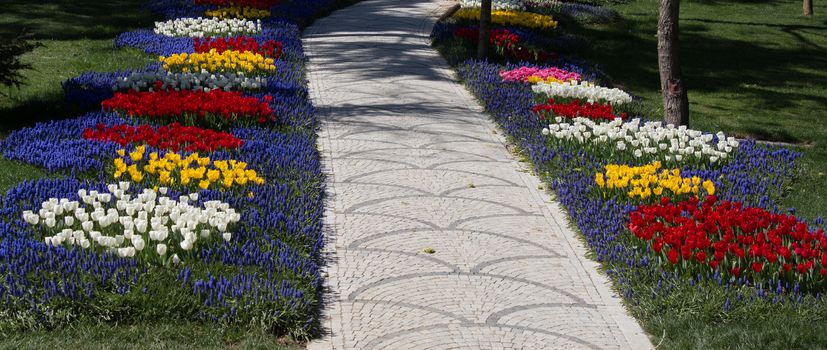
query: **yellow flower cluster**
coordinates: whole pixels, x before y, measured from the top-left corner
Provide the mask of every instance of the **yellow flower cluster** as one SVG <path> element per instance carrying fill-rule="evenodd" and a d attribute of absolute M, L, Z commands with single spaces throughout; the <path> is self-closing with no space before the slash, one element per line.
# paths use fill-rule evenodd
<path fill-rule="evenodd" d="M 235 73 L 242 72 L 246 73 L 271 72 L 275 71 L 274 59 L 270 58 L 266 58 L 260 54 L 249 51 L 240 52 L 233 50 L 228 50 L 219 54 L 215 49 L 211 49 L 208 53 L 189 53 L 174 54 L 168 57 L 160 56 L 159 60 L 163 63 L 163 68 L 168 71 L 175 72 L 201 72 L 202 69 L 214 73 Z"/>
<path fill-rule="evenodd" d="M 545 80 L 541 77 L 533 75 L 528 77 L 526 79 L 530 84 L 543 83 L 549 84 L 554 83 L 564 83 L 564 81 L 556 78 L 552 76 L 547 77 Z M 572 82 L 575 79 L 571 79 Z"/>
<path fill-rule="evenodd" d="M 211 161 L 209 157 L 200 157 L 197 152 L 185 157 L 175 152 L 168 152 L 162 158 L 155 152 L 150 153 L 148 159 L 144 158 L 146 151 L 145 146 L 140 146 L 128 154 L 122 149 L 117 151 L 119 157 L 114 159 L 115 170 L 114 179 L 119 179 L 126 174 L 134 182 L 141 182 L 146 176 L 151 181 L 164 186 L 179 184 L 186 186 L 195 185 L 202 189 L 218 187 L 228 189 L 235 185 L 243 186 L 249 183 L 264 184 L 264 179 L 258 176 L 255 170 L 247 169 L 247 163 L 234 160 L 219 160 Z M 131 165 L 127 165 L 126 159 L 131 160 Z"/>
<path fill-rule="evenodd" d="M 714 183 L 709 180 L 702 181 L 698 176 L 682 178 L 679 169 L 661 170 L 661 163 L 657 161 L 648 165 L 632 167 L 625 165 L 608 164 L 605 173 L 596 173 L 595 181 L 599 188 L 609 190 L 619 190 L 625 192 L 629 198 L 637 198 L 646 199 L 652 196 L 661 196 L 667 191 L 674 195 L 682 195 L 687 194 L 698 195 L 702 188 L 708 196 L 715 193 Z"/>
<path fill-rule="evenodd" d="M 261 19 L 270 17 L 270 13 L 269 9 L 259 9 L 247 7 L 241 7 L 233 5 L 233 6 L 211 10 L 207 10 L 205 13 L 206 16 L 221 19 L 231 18 L 250 19 Z"/>
<path fill-rule="evenodd" d="M 494 10 L 491 14 L 491 23 L 501 25 L 518 26 L 536 29 L 552 29 L 556 28 L 558 23 L 550 16 L 528 12 L 521 11 L 501 10 Z M 453 18 L 478 21 L 480 16 L 480 8 L 464 8 L 457 11 L 453 16 Z"/>

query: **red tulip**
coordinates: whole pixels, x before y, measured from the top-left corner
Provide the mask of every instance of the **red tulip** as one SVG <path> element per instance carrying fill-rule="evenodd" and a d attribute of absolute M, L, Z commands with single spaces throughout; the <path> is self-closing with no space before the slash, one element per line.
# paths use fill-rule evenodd
<path fill-rule="evenodd" d="M 673 264 L 677 264 L 678 260 L 679 254 L 676 249 L 670 249 L 667 253 L 668 260 Z"/>
<path fill-rule="evenodd" d="M 763 263 L 759 262 L 753 262 L 752 264 L 752 268 L 754 272 L 758 273 L 761 272 L 761 271 L 763 267 Z"/>
<path fill-rule="evenodd" d="M 135 126 L 122 124 L 108 127 L 100 123 L 93 129 L 86 128 L 81 135 L 86 139 L 115 142 L 122 146 L 134 143 L 145 143 L 151 146 L 163 149 L 171 149 L 176 152 L 182 147 L 188 151 L 210 151 L 218 148 L 231 149 L 240 147 L 244 142 L 229 133 L 189 126 L 182 126 L 176 122 L 170 125 L 154 128 L 148 125 Z"/>

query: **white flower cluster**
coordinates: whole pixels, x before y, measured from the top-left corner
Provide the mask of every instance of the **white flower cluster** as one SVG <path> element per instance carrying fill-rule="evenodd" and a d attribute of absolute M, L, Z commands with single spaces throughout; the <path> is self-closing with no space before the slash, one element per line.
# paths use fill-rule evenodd
<path fill-rule="evenodd" d="M 588 82 L 569 81 L 561 83 L 556 82 L 548 83 L 537 83 L 532 86 L 532 90 L 536 93 L 546 94 L 550 97 L 571 98 L 582 99 L 592 103 L 597 102 L 609 103 L 613 105 L 619 105 L 631 102 L 632 98 L 629 94 L 619 89 L 597 86 Z"/>
<path fill-rule="evenodd" d="M 199 18 L 179 18 L 163 22 L 155 22 L 155 26 L 154 33 L 174 37 L 191 37 L 218 36 L 233 36 L 249 34 L 255 34 L 261 32 L 262 28 L 260 20 L 253 21 L 244 19 L 228 18 L 229 19 L 206 18 L 197 17 Z"/>
<path fill-rule="evenodd" d="M 229 204 L 218 201 L 203 202 L 203 207 L 189 203 L 198 200 L 198 193 L 181 196 L 176 200 L 166 196 L 167 188 L 160 188 L 157 192 L 151 189 L 144 189 L 142 193 L 134 196 L 128 193 L 129 182 L 108 185 L 108 193 L 79 189 L 78 194 L 82 201 L 71 201 L 66 198 L 51 198 L 43 203 L 39 212 L 24 211 L 23 218 L 29 225 L 39 225 L 54 234 L 44 238 L 47 245 L 57 246 L 63 244 L 85 248 L 95 247 L 113 252 L 122 257 L 132 257 L 148 248 L 155 251 L 163 260 L 169 250 L 174 251 L 179 247 L 184 251 L 191 251 L 198 240 L 209 240 L 215 232 L 221 232 L 220 237 L 229 242 L 233 234 L 227 232 L 228 226 L 239 221 L 241 216 Z M 171 260 L 176 264 L 181 259 L 174 253 Z"/>
<path fill-rule="evenodd" d="M 555 122 L 543 129 L 542 133 L 556 139 L 575 141 L 582 144 L 591 143 L 613 144 L 617 151 L 628 152 L 639 158 L 643 157 L 659 159 L 667 162 L 672 161 L 680 162 L 694 159 L 700 161 L 707 160 L 711 163 L 715 163 L 720 159 L 725 159 L 740 145 L 734 137 L 727 137 L 722 131 L 716 134 L 718 142 L 713 144 L 713 135 L 690 129 L 683 126 L 678 127 L 660 122 L 648 122 L 642 123 L 638 118 L 625 122 L 618 118 L 613 121 L 597 123 L 591 119 L 578 117 L 571 120 L 556 117 Z"/>
<path fill-rule="evenodd" d="M 123 77 L 117 79 L 117 85 L 112 88 L 116 91 L 133 89 L 137 91 L 151 91 L 155 88 L 157 80 L 162 83 L 161 89 L 186 90 L 202 90 L 206 92 L 216 89 L 221 89 L 225 91 L 238 91 L 257 90 L 267 86 L 267 81 L 265 77 L 246 77 L 243 72 L 236 73 L 218 74 L 211 73 L 203 69 L 200 73 L 147 72 L 139 73 L 133 73 L 129 76 Z"/>
<path fill-rule="evenodd" d="M 526 7 L 521 0 L 492 0 L 492 10 L 504 10 L 521 11 L 525 11 Z M 460 4 L 461 8 L 481 8 L 481 0 L 460 0 Z"/>

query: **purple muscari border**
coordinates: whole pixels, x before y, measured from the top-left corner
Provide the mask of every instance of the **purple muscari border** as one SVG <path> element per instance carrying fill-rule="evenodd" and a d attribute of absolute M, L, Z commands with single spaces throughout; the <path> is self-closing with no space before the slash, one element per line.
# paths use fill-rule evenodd
<path fill-rule="evenodd" d="M 636 273 L 632 268 L 642 268 L 648 276 L 659 276 L 657 287 L 658 293 L 665 293 L 679 283 L 685 283 L 685 277 L 659 268 L 659 264 L 649 264 L 648 258 L 640 258 L 633 248 L 618 244 L 617 240 L 620 235 L 628 234 L 625 228 L 629 213 L 636 209 L 635 205 L 588 195 L 594 189 L 593 174 L 604 169 L 605 163 L 582 149 L 574 151 L 553 146 L 541 132 L 543 125 L 530 111 L 535 99 L 528 84 L 502 81 L 499 72 L 504 69 L 514 69 L 521 65 L 510 64 L 505 67 L 483 61 L 469 60 L 460 65 L 457 70 L 461 79 L 508 135 L 526 152 L 539 173 L 543 174 L 590 248 L 594 251 L 597 260 L 606 264 L 609 274 L 616 276 L 616 285 L 632 303 L 635 297 L 631 283 Z M 718 169 L 682 169 L 683 174 L 694 175 L 715 180 L 718 198 L 735 201 L 777 212 L 782 211 L 778 206 L 779 189 L 798 173 L 795 162 L 802 154 L 788 148 L 756 144 L 750 140 L 744 140 L 730 162 Z M 783 291 L 792 292 L 791 300 L 800 301 L 802 296 L 797 286 L 783 285 L 776 281 L 769 281 L 755 291 L 755 297 L 771 298 L 775 303 L 783 299 L 779 296 Z M 747 285 L 748 280 L 723 281 L 718 273 L 692 278 L 690 284 L 701 283 Z M 826 218 L 816 218 L 810 221 L 814 227 L 824 227 L 827 222 Z M 775 293 L 765 293 L 764 289 L 775 290 Z"/>
<path fill-rule="evenodd" d="M 35 208 L 50 197 L 76 198 L 78 188 L 103 190 L 107 179 L 106 166 L 120 147 L 112 142 L 82 140 L 82 130 L 97 124 L 137 123 L 111 113 L 91 112 L 78 118 L 41 123 L 14 132 L 0 142 L 0 152 L 7 158 L 38 165 L 56 172 L 56 178 L 26 181 L 9 190 L 0 200 L 0 298 L 7 313 L 25 319 L 32 319 L 45 327 L 61 326 L 73 320 L 54 319 L 55 311 L 95 318 L 95 307 L 104 311 L 113 305 L 128 308 L 139 317 L 144 310 L 130 305 L 136 300 L 149 298 L 160 301 L 165 295 L 152 287 L 158 283 L 175 286 L 169 291 L 187 304 L 171 312 L 173 317 L 194 317 L 226 323 L 248 324 L 252 319 L 263 320 L 270 331 L 298 335 L 312 334 L 317 329 L 322 277 L 320 271 L 323 242 L 322 224 L 324 185 L 315 133 L 317 122 L 314 108 L 309 100 L 302 66 L 304 57 L 297 26 L 282 20 L 305 24 L 334 5 L 333 1 L 301 0 L 274 7 L 275 20 L 264 21 L 263 36 L 277 37 L 284 43 L 286 54 L 279 64 L 278 75 L 269 79 L 267 89 L 251 94 L 260 98 L 269 95 L 280 122 L 276 128 L 234 128 L 231 133 L 244 140 L 242 148 L 209 153 L 212 159 L 235 159 L 246 162 L 268 181 L 262 185 L 247 185 L 254 195 L 249 197 L 246 191 L 201 191 L 201 201 L 219 199 L 230 204 L 243 215 L 231 242 L 218 241 L 199 249 L 196 263 L 165 269 L 145 267 L 133 259 L 125 259 L 75 248 L 47 247 L 34 229 L 21 220 L 21 211 Z M 68 99 L 93 106 L 111 95 L 114 79 L 130 72 L 86 73 L 64 83 Z M 193 51 L 191 39 L 160 39 L 151 32 L 137 31 L 119 36 L 119 46 L 138 46 L 149 52 Z M 207 7 L 189 6 L 186 0 L 152 0 L 149 7 L 168 16 L 190 16 L 203 11 Z M 158 63 L 137 70 L 158 69 Z"/>

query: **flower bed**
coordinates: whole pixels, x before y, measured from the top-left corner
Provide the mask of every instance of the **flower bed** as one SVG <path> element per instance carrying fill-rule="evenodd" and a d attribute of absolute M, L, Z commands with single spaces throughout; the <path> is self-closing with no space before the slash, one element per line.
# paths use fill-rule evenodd
<path fill-rule="evenodd" d="M 210 188 L 221 188 L 222 190 L 235 189 L 251 184 L 262 185 L 265 181 L 255 170 L 247 168 L 247 163 L 233 159 L 227 160 L 212 160 L 208 157 L 202 157 L 197 153 L 183 155 L 176 152 L 167 152 L 162 156 L 157 152 L 152 152 L 148 154 L 144 146 L 139 146 L 127 153 L 124 149 L 118 150 L 114 162 L 113 179 L 118 180 L 125 177 L 130 179 L 134 182 L 150 186 L 173 186 L 178 185 L 191 188 L 197 187 L 203 190 Z"/>
<path fill-rule="evenodd" d="M 180 264 L 182 257 L 192 257 L 191 252 L 196 244 L 203 245 L 220 232 L 219 236 L 228 242 L 233 235 L 226 230 L 240 220 L 240 215 L 227 204 L 219 201 L 207 201 L 200 205 L 190 205 L 189 200 L 198 201 L 198 193 L 191 193 L 176 200 L 166 196 L 168 189 L 162 188 L 159 193 L 152 189 L 144 189 L 142 193 L 134 197 L 129 192 L 130 182 L 107 185 L 108 191 L 99 192 L 95 190 L 79 189 L 77 195 L 80 200 L 71 200 L 67 198 L 50 198 L 42 203 L 37 213 L 27 210 L 23 212 L 23 219 L 38 232 L 44 234 L 45 245 L 56 247 L 79 247 L 85 250 L 113 253 L 122 258 L 140 257 L 142 261 L 160 264 Z"/>
<path fill-rule="evenodd" d="M 180 90 L 209 91 L 217 89 L 228 91 L 255 91 L 265 89 L 270 81 L 265 77 L 258 76 L 250 77 L 235 73 L 215 74 L 206 70 L 193 73 L 179 73 L 154 71 L 150 72 L 131 73 L 127 76 L 119 77 L 114 84 L 114 90 L 119 91 L 133 90 L 137 91 L 160 90 Z M 105 92 L 110 93 L 112 88 Z"/>
<path fill-rule="evenodd" d="M 504 81 L 512 81 L 533 83 L 542 82 L 556 82 L 577 81 L 581 81 L 581 75 L 575 72 L 571 72 L 555 67 L 540 68 L 536 67 L 521 66 L 521 67 L 511 70 L 505 70 L 499 73 Z"/>
<path fill-rule="evenodd" d="M 0 142 L 3 157 L 45 167 L 55 173 L 54 178 L 23 182 L 0 197 L 0 292 L 6 317 L 0 323 L 2 330 L 66 327 L 80 320 L 125 322 L 198 320 L 224 328 L 254 329 L 306 338 L 318 325 L 316 321 L 322 277 L 319 272 L 322 243 L 323 182 L 314 132 L 317 122 L 307 94 L 302 66 L 304 58 L 296 25 L 270 20 L 260 22 L 175 19 L 201 15 L 210 8 L 189 1 L 151 0 L 151 8 L 172 17 L 159 27 L 161 35 L 146 29 L 119 36 L 117 46 L 132 45 L 160 55 L 209 53 L 258 55 L 273 62 L 271 67 L 258 70 L 259 77 L 217 72 L 167 73 L 158 63 L 136 71 L 85 74 L 64 84 L 68 98 L 93 104 L 109 99 L 104 106 L 124 113 L 95 111 L 76 118 L 43 123 L 15 131 Z M 259 8 L 263 3 L 274 16 L 304 21 L 332 4 L 326 1 L 302 2 L 305 12 L 297 12 L 294 3 L 284 7 L 263 1 L 248 4 Z M 206 128 L 164 123 L 172 121 L 190 122 Z M 211 34 L 228 35 L 232 37 L 196 39 Z"/>
<path fill-rule="evenodd" d="M 234 149 L 240 147 L 244 142 L 230 133 L 222 132 L 217 132 L 213 130 L 181 125 L 176 123 L 165 126 L 155 127 L 148 125 L 135 126 L 124 124 L 110 126 L 100 123 L 93 128 L 84 129 L 82 135 L 87 140 L 110 141 L 114 142 L 121 146 L 126 146 L 131 144 L 148 145 L 155 148 L 177 151 L 182 150 L 189 152 L 198 152 L 213 151 L 219 149 Z"/>
<path fill-rule="evenodd" d="M 268 58 L 278 59 L 282 53 L 282 44 L 274 40 L 268 40 L 260 44 L 255 38 L 241 36 L 230 38 L 213 38 L 207 37 L 203 39 L 199 38 L 194 38 L 194 49 L 196 53 L 207 53 L 214 49 L 219 54 L 230 50 L 240 52 L 252 52 Z"/>
<path fill-rule="evenodd" d="M 224 19 L 228 18 L 251 19 L 261 19 L 270 17 L 270 13 L 269 9 L 263 9 L 251 7 L 233 5 L 231 6 L 215 9 L 205 11 L 205 16 L 213 18 Z"/>
<path fill-rule="evenodd" d="M 258 8 L 269 8 L 273 6 L 277 5 L 283 1 L 280 0 L 194 0 L 194 4 L 203 4 L 223 6 L 228 6 L 232 5 L 245 7 Z"/>
<path fill-rule="evenodd" d="M 521 11 L 499 10 L 492 10 L 491 17 L 491 23 L 499 25 L 517 26 L 534 29 L 545 30 L 553 29 L 557 27 L 557 22 L 550 16 Z M 452 17 L 456 19 L 462 20 L 479 21 L 480 9 L 472 9 L 464 8 L 457 11 Z"/>
<path fill-rule="evenodd" d="M 798 285 L 797 289 L 807 291 L 823 291 L 827 283 L 827 239 L 823 229 L 811 230 L 808 225 L 791 215 L 771 213 L 761 208 L 744 207 L 741 203 L 717 200 L 716 196 L 708 196 L 703 202 L 694 197 L 690 200 L 673 203 L 666 197 L 658 204 L 642 206 L 630 214 L 629 228 L 636 238 L 651 245 L 651 250 L 643 250 L 638 254 L 650 256 L 667 270 L 671 268 L 682 274 L 690 274 L 714 272 L 726 280 L 744 278 L 755 284 L 772 284 L 776 282 Z"/>
<path fill-rule="evenodd" d="M 498 55 L 518 60 L 529 61 L 544 61 L 549 58 L 549 54 L 543 51 L 525 45 L 520 35 L 506 28 L 495 28 L 491 30 L 489 39 Z M 479 27 L 457 27 L 453 33 L 454 37 L 463 39 L 475 46 L 479 39 Z"/>
<path fill-rule="evenodd" d="M 525 11 L 526 7 L 521 0 L 492 0 L 492 10 L 504 10 Z M 461 8 L 481 8 L 481 0 L 461 0 L 460 3 Z"/>
<path fill-rule="evenodd" d="M 627 93 L 619 89 L 602 87 L 585 81 L 573 81 L 557 82 L 554 81 L 550 82 L 538 82 L 532 86 L 532 90 L 536 93 L 550 97 L 583 99 L 589 102 L 602 102 L 617 105 L 632 102 L 632 97 Z"/>
<path fill-rule="evenodd" d="M 625 197 L 639 203 L 646 203 L 665 197 L 677 198 L 701 195 L 715 195 L 715 184 L 710 180 L 702 179 L 698 176 L 688 177 L 681 177 L 680 169 L 661 169 L 661 162 L 656 162 L 640 166 L 633 166 L 613 164 L 607 164 L 604 172 L 595 173 L 595 183 L 598 188 L 598 192 L 605 198 L 614 196 L 620 201 Z"/>
<path fill-rule="evenodd" d="M 158 59 L 162 62 L 164 70 L 171 72 L 185 73 L 192 72 L 198 72 L 204 70 L 211 73 L 234 73 L 254 75 L 262 75 L 269 74 L 277 69 L 272 58 L 266 58 L 260 54 L 248 51 L 242 52 L 231 50 L 224 51 L 220 53 L 215 49 L 211 49 L 209 52 L 201 53 L 186 53 L 174 54 L 168 57 L 162 56 Z"/>
<path fill-rule="evenodd" d="M 238 92 L 226 92 L 222 90 L 212 90 L 208 92 L 184 90 L 178 91 L 163 90 L 142 92 L 132 90 L 126 93 L 116 92 L 113 97 L 102 102 L 102 107 L 106 110 L 116 111 L 121 114 L 130 117 L 144 118 L 155 121 L 166 122 L 178 122 L 188 125 L 196 125 L 222 129 L 226 129 L 239 124 L 262 124 L 275 121 L 276 117 L 268 105 L 272 98 L 268 96 L 264 96 L 264 102 L 254 97 L 245 96 Z"/>
<path fill-rule="evenodd" d="M 588 102 L 582 103 L 579 99 L 575 99 L 567 103 L 561 103 L 557 102 L 553 99 L 549 99 L 546 103 L 536 105 L 532 107 L 532 110 L 539 115 L 542 120 L 551 120 L 555 117 L 573 118 L 582 117 L 597 121 L 603 120 L 610 121 L 617 119 L 626 119 L 628 114 L 624 112 L 616 113 L 612 105 L 608 104 L 592 103 Z"/>
<path fill-rule="evenodd" d="M 228 19 L 206 18 L 197 17 L 199 18 L 178 18 L 164 22 L 156 22 L 154 32 L 157 34 L 173 37 L 189 37 L 222 36 L 249 35 L 261 32 L 262 28 L 260 20 L 254 21 L 243 19 L 230 18 Z"/>
<path fill-rule="evenodd" d="M 527 82 L 503 81 L 500 72 L 521 68 L 512 64 L 504 66 L 486 62 L 468 61 L 458 67 L 459 76 L 510 137 L 518 143 L 556 194 L 598 261 L 603 263 L 622 295 L 633 305 L 644 302 L 659 304 L 670 297 L 670 291 L 679 287 L 712 288 L 723 295 L 718 305 L 704 305 L 728 312 L 736 300 L 795 304 L 807 297 L 817 299 L 817 292 L 823 290 L 825 281 L 821 275 L 821 253 L 815 254 L 823 236 L 824 218 L 817 218 L 807 225 L 800 219 L 779 212 L 776 204 L 781 195 L 779 189 L 788 187 L 796 173 L 798 153 L 787 148 L 759 145 L 752 141 L 737 141 L 737 146 L 728 152 L 726 160 L 713 163 L 674 159 L 667 169 L 660 169 L 651 157 L 636 158 L 630 152 L 632 147 L 620 153 L 596 146 L 593 135 L 586 143 L 584 132 L 589 132 L 587 125 L 599 125 L 589 119 L 579 122 L 585 129 L 571 128 L 571 138 L 550 139 L 542 131 L 546 122 L 532 114 L 537 97 Z M 686 142 L 699 136 L 693 147 L 702 149 L 705 143 L 720 153 L 716 139 L 729 144 L 730 138 L 650 124 L 661 132 L 673 134 Z M 648 122 L 636 121 L 624 127 L 625 122 L 614 121 L 616 128 L 637 127 L 639 131 Z M 707 201 L 690 199 L 695 195 L 701 198 L 711 193 L 720 199 Z M 725 255 L 714 269 L 715 247 Z M 782 262 L 786 249 L 790 250 L 790 259 Z M 662 180 L 661 195 L 653 194 Z M 734 237 L 723 238 L 731 227 Z M 703 233 L 710 242 L 708 246 L 698 233 Z M 723 243 L 712 246 L 717 241 L 727 242 L 725 253 Z M 573 134 L 580 132 L 582 142 Z M 647 186 L 653 193 L 646 197 Z"/>
<path fill-rule="evenodd" d="M 541 131 L 543 135 L 549 135 L 550 143 L 559 147 L 582 148 L 600 155 L 601 158 L 629 162 L 642 161 L 646 162 L 659 160 L 667 164 L 683 165 L 690 164 L 702 167 L 707 165 L 727 161 L 731 153 L 737 150 L 739 142 L 732 137 L 727 137 L 721 132 L 715 135 L 707 134 L 684 127 L 676 127 L 659 122 L 644 122 L 636 118 L 625 122 L 619 118 L 609 122 L 593 120 L 581 117 L 568 120 L 556 116 L 554 121 Z"/>

